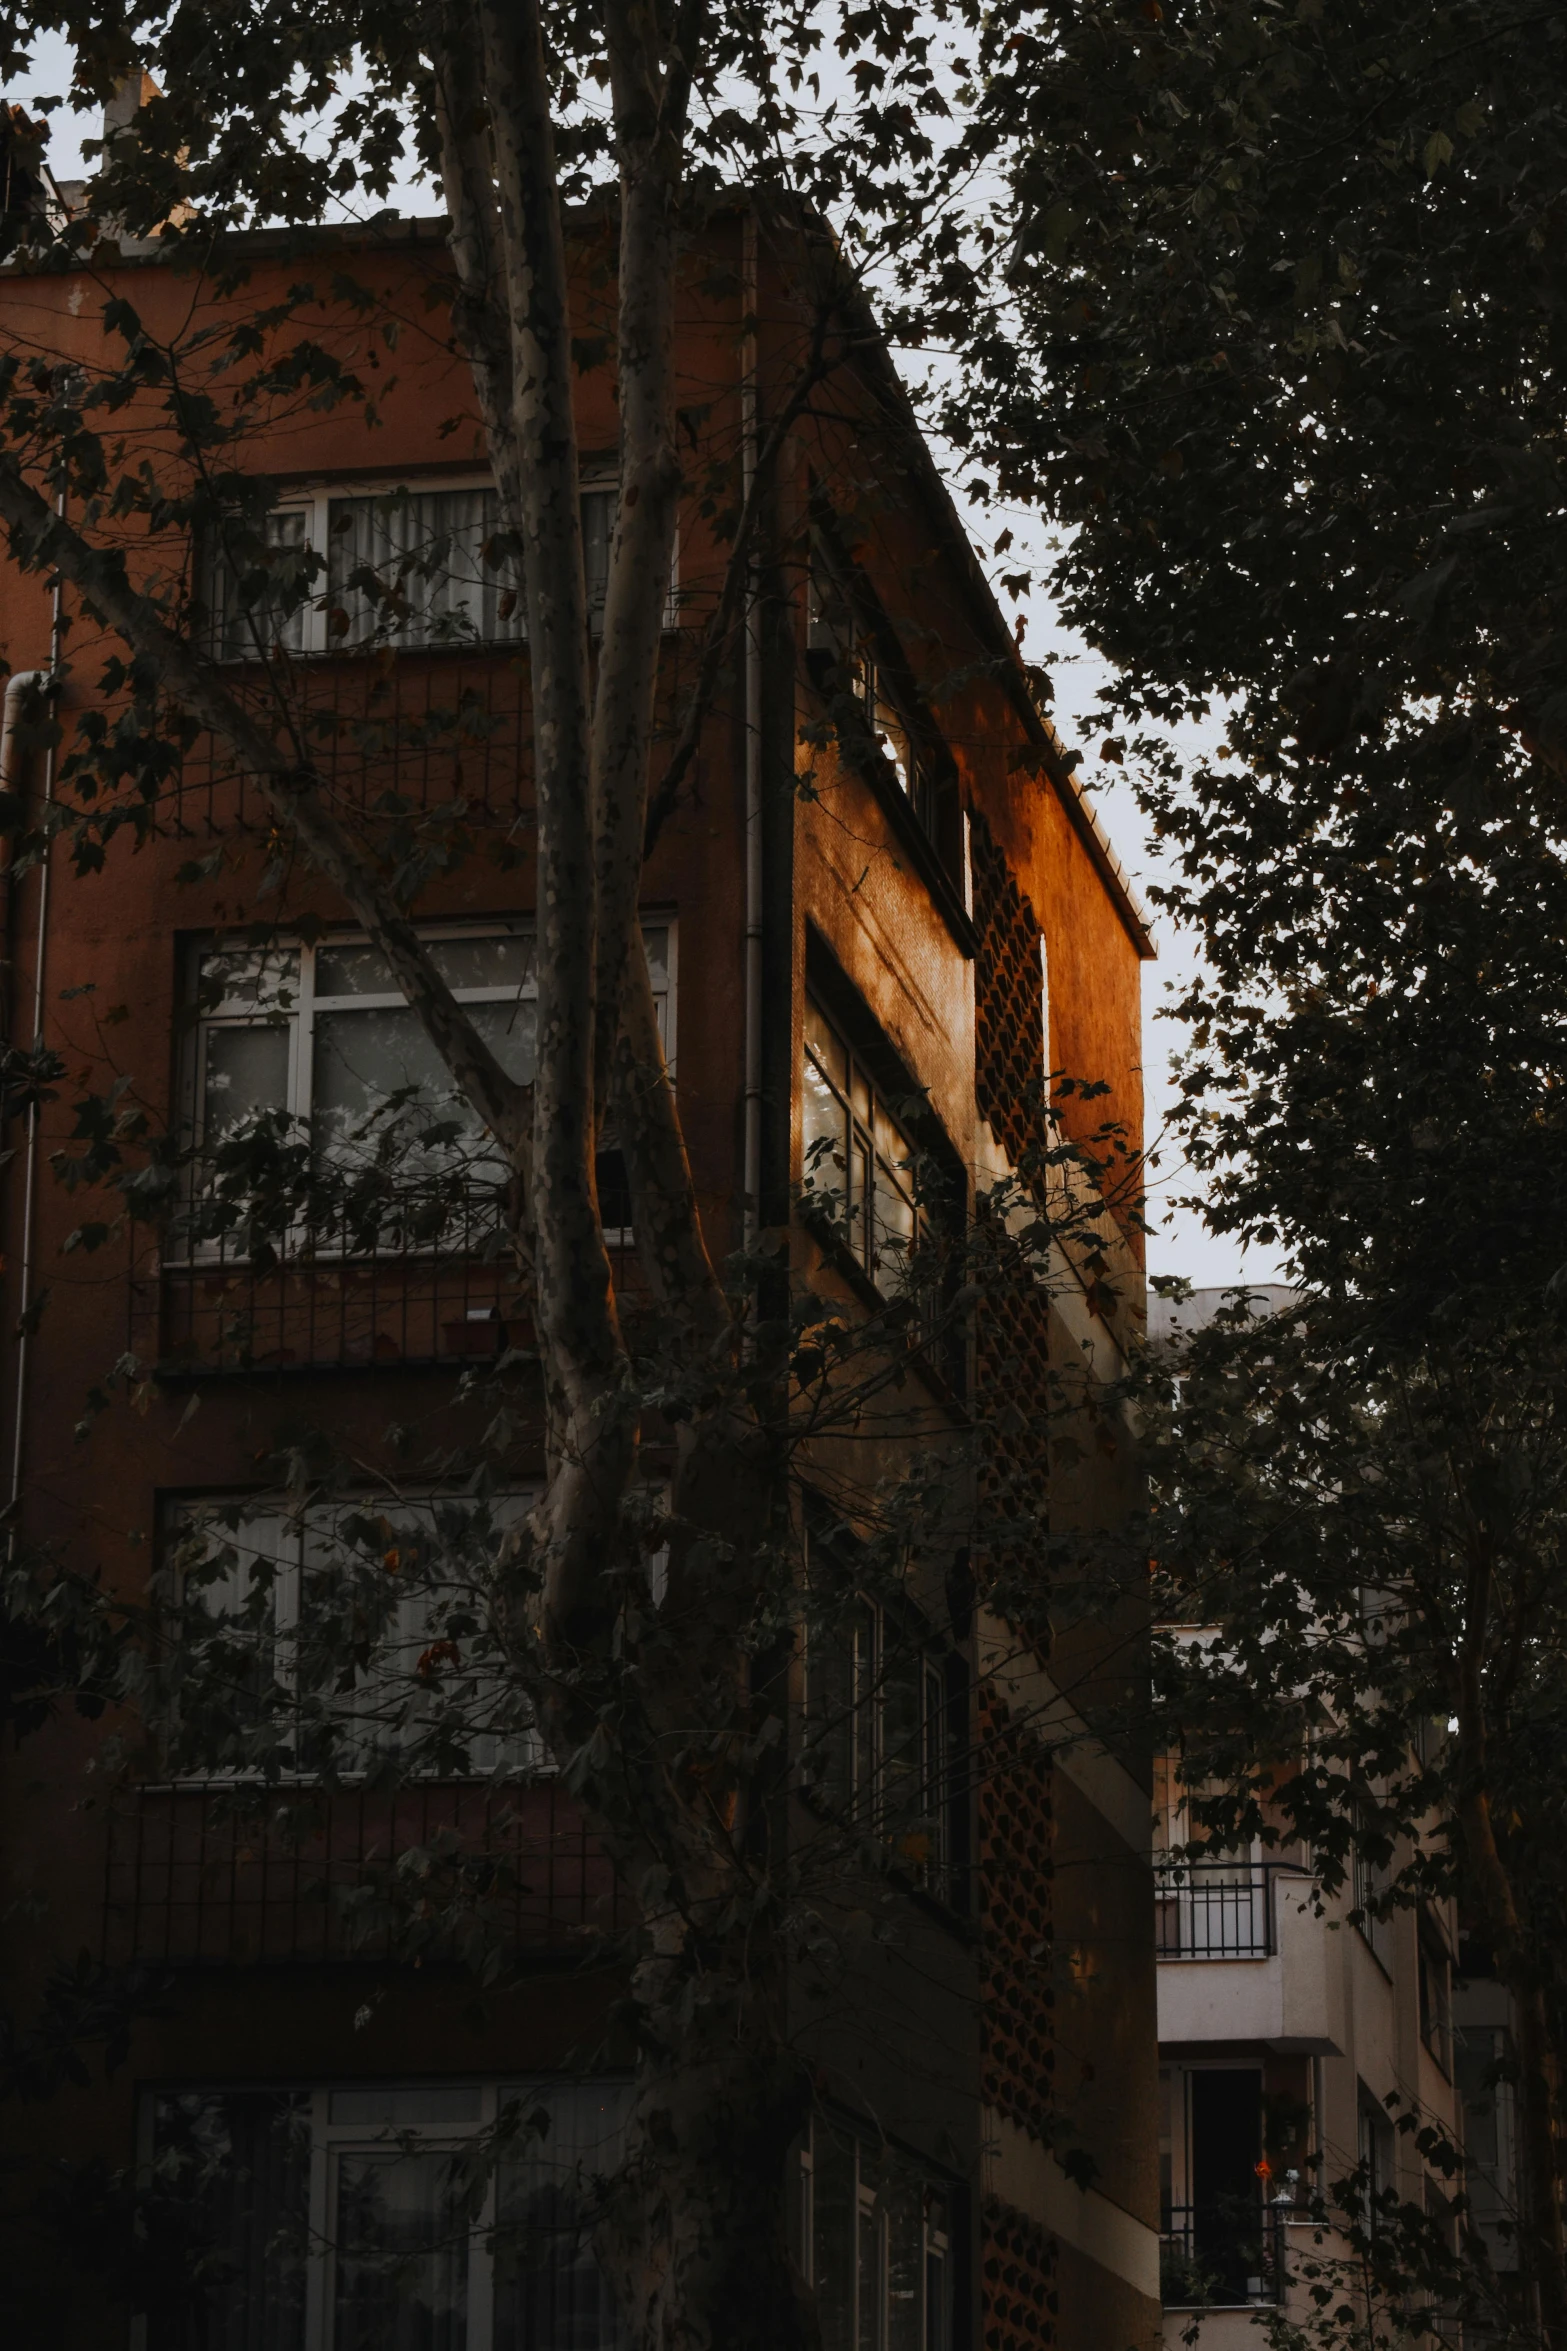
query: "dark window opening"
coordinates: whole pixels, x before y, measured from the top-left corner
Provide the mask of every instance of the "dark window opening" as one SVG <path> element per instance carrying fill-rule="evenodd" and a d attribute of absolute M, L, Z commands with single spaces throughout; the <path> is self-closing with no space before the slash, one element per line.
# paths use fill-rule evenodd
<path fill-rule="evenodd" d="M 966 1685 L 960 1661 L 943 1649 L 913 1604 L 883 1603 L 853 1588 L 852 1578 L 828 1546 L 812 1539 L 808 1547 L 813 1620 L 806 1641 L 806 1729 L 801 1778 L 819 1813 L 846 1831 L 876 1838 L 900 1877 L 952 1906 L 959 1902 L 964 1884 L 965 1830 L 961 1797 Z"/>
<path fill-rule="evenodd" d="M 950 751 L 922 696 L 899 640 L 872 587 L 838 544 L 832 524 L 823 519 L 813 533 L 808 589 L 807 666 L 842 749 L 910 813 L 948 885 L 961 892 L 963 871 L 960 794 Z"/>
<path fill-rule="evenodd" d="M 1253 2307 L 1274 2302 L 1278 2292 L 1280 2213 L 1268 2200 L 1269 2171 L 1264 2162 L 1263 2076 L 1260 2067 L 1192 2067 L 1175 2075 L 1176 2088 L 1184 2088 L 1184 2111 L 1177 2116 L 1178 2149 L 1173 2151 L 1163 2219 L 1163 2300 L 1170 2307 Z"/>

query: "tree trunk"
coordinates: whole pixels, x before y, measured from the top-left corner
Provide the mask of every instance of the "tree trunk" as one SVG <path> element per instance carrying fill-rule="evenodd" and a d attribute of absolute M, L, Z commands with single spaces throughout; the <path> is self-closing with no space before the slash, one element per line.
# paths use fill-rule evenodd
<path fill-rule="evenodd" d="M 668 1957 L 652 1950 L 635 1972 L 633 1999 L 641 2059 L 627 2135 L 626 2163 L 600 2232 L 601 2251 L 620 2294 L 632 2341 L 658 2351 L 805 2351 L 820 2339 L 788 2243 L 786 2167 L 807 2118 L 809 2091 L 804 2069 L 784 2041 L 781 1991 L 770 1968 L 758 1975 L 750 1939 L 741 1935 L 698 1958 L 688 1947 Z"/>
<path fill-rule="evenodd" d="M 1538 2294 L 1542 2331 L 1551 2351 L 1567 2351 L 1567 2249 L 1559 2153 L 1561 2065 L 1539 1971 L 1532 1958 L 1507 1867 L 1497 1843 L 1486 1784 L 1487 1737 L 1480 1660 L 1485 1617 L 1483 1604 L 1471 1610 L 1470 1630 L 1460 1668 L 1459 1740 L 1467 1789 L 1457 1809 L 1476 1920 L 1492 1947 L 1499 1975 L 1515 2003 L 1519 2048 L 1519 2105 L 1528 2212 L 1521 2237 Z"/>

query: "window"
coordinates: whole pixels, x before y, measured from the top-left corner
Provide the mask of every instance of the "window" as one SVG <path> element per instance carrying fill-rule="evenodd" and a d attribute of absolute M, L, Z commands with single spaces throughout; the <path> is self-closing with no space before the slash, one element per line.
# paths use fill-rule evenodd
<path fill-rule="evenodd" d="M 1392 1917 L 1383 1905 L 1392 1884 L 1392 1873 L 1386 1864 L 1372 1860 L 1357 1841 L 1353 1855 L 1352 1894 L 1359 1932 L 1384 1971 L 1392 1975 L 1394 1937 Z"/>
<path fill-rule="evenodd" d="M 1372 2096 L 1363 2083 L 1359 2087 L 1357 2109 L 1358 2161 L 1364 2177 L 1364 2221 L 1368 2229 L 1374 2228 L 1382 2200 L 1393 2193 L 1395 2186 L 1394 2135 L 1387 2108 Z"/>
<path fill-rule="evenodd" d="M 847 2131 L 820 2120 L 813 2125 L 801 2158 L 801 2227 L 805 2256 L 801 2265 L 815 2292 L 823 2351 L 950 2351 L 952 2297 L 951 2192 L 912 2159 L 887 2146 L 875 2147 Z"/>
<path fill-rule="evenodd" d="M 498 495 L 490 484 L 473 482 L 420 489 L 399 485 L 371 492 L 303 494 L 285 501 L 266 519 L 263 547 L 247 559 L 215 544 L 204 563 L 205 593 L 215 654 L 221 659 L 253 659 L 277 647 L 304 654 L 390 645 L 411 649 L 456 645 L 521 643 L 526 633 L 520 564 L 501 526 Z M 591 486 L 581 496 L 589 616 L 596 630 L 602 619 L 618 494 L 612 486 Z M 672 573 L 666 626 L 678 621 L 676 574 Z"/>
<path fill-rule="evenodd" d="M 1204 1841 L 1191 1820 L 1191 1799 L 1204 1793 L 1202 1786 L 1190 1791 L 1182 1780 L 1178 1759 L 1160 1755 L 1154 1766 L 1154 1853 L 1157 1957 L 1162 1961 L 1228 1959 L 1253 1960 L 1270 1956 L 1275 1948 L 1274 1885 L 1281 1866 L 1262 1862 L 1260 1839 L 1243 1848 L 1206 1843 L 1197 1857 L 1186 1851 L 1190 1843 Z"/>
<path fill-rule="evenodd" d="M 1420 2034 L 1424 2046 L 1446 2074 L 1452 2071 L 1451 1974 L 1448 1955 L 1435 1922 L 1422 1916 L 1418 1936 L 1419 1996 Z"/>
<path fill-rule="evenodd" d="M 614 2351 L 625 2339 L 590 2241 L 596 2183 L 617 2168 L 628 2096 L 623 2084 L 552 2081 L 255 2090 L 204 2088 L 156 2093 L 144 2105 L 142 2160 L 184 2236 L 163 2302 L 143 2323 L 143 2351 Z"/>
<path fill-rule="evenodd" d="M 949 1901 L 956 1892 L 957 1835 L 955 1754 L 962 1706 L 947 1684 L 947 1665 L 913 1610 L 890 1609 L 857 1592 L 811 1635 L 806 1659 L 807 1733 L 803 1762 L 805 1782 L 828 1816 L 882 1838 L 899 1866 L 921 1886 Z"/>
<path fill-rule="evenodd" d="M 1481 2233 L 1494 2268 L 1514 2273 L 1519 2267 L 1520 2186 L 1517 2135 L 1516 2090 L 1517 2058 L 1509 2029 L 1488 2023 L 1465 2023 L 1456 2034 L 1454 2074 L 1463 2109 L 1464 2183 L 1474 2227 Z"/>
<path fill-rule="evenodd" d="M 803 1190 L 806 1203 L 823 1216 L 865 1272 L 889 1295 L 906 1288 L 922 1221 L 915 1194 L 915 1149 L 863 1065 L 814 998 L 807 996 L 802 1071 Z"/>
<path fill-rule="evenodd" d="M 913 717 L 907 688 L 876 650 L 876 633 L 855 610 L 853 597 L 838 585 L 833 566 L 818 538 L 809 581 L 807 644 L 821 683 L 834 695 L 848 724 L 848 745 L 879 757 L 926 834 L 934 840 L 938 829 L 939 782 L 925 741 L 926 727 Z"/>
<path fill-rule="evenodd" d="M 200 947 L 193 964 L 194 1036 L 188 1095 L 193 1132 L 210 1167 L 227 1141 L 269 1114 L 299 1123 L 319 1157 L 347 1170 L 379 1163 L 395 1167 L 399 1179 L 444 1177 L 466 1166 L 492 1181 L 501 1173 L 491 1143 L 375 948 L 350 934 L 333 939 L 257 947 L 211 944 Z M 510 919 L 487 925 L 422 926 L 432 961 L 502 1065 L 519 1082 L 530 1083 L 535 1071 L 537 982 L 531 921 Z M 649 923 L 644 934 L 665 1054 L 673 1058 L 674 927 Z M 607 1153 L 600 1174 L 607 1195 L 616 1183 Z M 606 1223 L 626 1213 L 606 1200 Z"/>
<path fill-rule="evenodd" d="M 526 1702 L 504 1670 L 487 1615 L 486 1569 L 498 1538 L 525 1515 L 533 1496 L 518 1491 L 481 1504 L 456 1495 L 316 1505 L 293 1517 L 277 1502 L 181 1504 L 171 1551 L 187 1659 L 198 1642 L 205 1650 L 196 1691 L 177 1663 L 171 1685 L 168 1737 L 177 1773 L 208 1779 L 248 1774 L 358 1776 L 385 1758 L 422 1777 L 513 1776 L 546 1768 Z"/>
<path fill-rule="evenodd" d="M 1162 2293 L 1166 2307 L 1251 2306 L 1273 2302 L 1277 2288 L 1277 2215 L 1265 2201 L 1262 2071 L 1256 2066 L 1176 2066 L 1162 2071 L 1168 2113 L 1161 2152 L 1163 2211 Z"/>

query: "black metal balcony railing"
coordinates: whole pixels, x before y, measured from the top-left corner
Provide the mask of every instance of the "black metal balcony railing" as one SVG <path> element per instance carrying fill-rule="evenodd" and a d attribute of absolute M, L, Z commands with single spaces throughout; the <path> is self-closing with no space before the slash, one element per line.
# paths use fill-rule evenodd
<path fill-rule="evenodd" d="M 529 804 L 532 756 L 524 661 L 509 647 L 403 650 L 391 657 L 367 653 L 293 659 L 284 673 L 250 663 L 231 671 L 231 689 L 241 701 L 274 713 L 279 690 L 288 695 L 332 805 L 369 810 L 395 803 L 405 809 L 458 808 L 468 824 L 514 824 Z M 204 734 L 184 753 L 176 785 L 178 815 L 192 834 L 224 838 L 240 827 L 270 823 L 269 811 L 254 783 L 236 771 L 233 755 L 222 740 Z"/>
<path fill-rule="evenodd" d="M 1161 2296 L 1164 2307 L 1187 2309 L 1275 2306 L 1284 2298 L 1287 2209 L 1261 2200 L 1218 2197 L 1209 2204 L 1166 2206 L 1161 2229 Z"/>
<path fill-rule="evenodd" d="M 451 1363 L 532 1344 L 531 1306 L 510 1251 L 501 1245 L 492 1186 L 444 1204 L 433 1234 L 405 1202 L 406 1222 L 388 1227 L 370 1244 L 348 1240 L 340 1230 L 299 1231 L 270 1270 L 257 1269 L 237 1238 L 202 1244 L 180 1259 L 153 1252 L 130 1282 L 128 1352 L 167 1378 L 184 1374 Z M 612 1270 L 618 1288 L 634 1282 L 634 1250 L 612 1245 Z"/>
<path fill-rule="evenodd" d="M 113 1802 L 107 1822 L 103 1955 L 110 1964 L 279 1964 L 402 1956 L 421 1931 L 406 1857 L 425 1855 L 434 1956 L 441 1956 L 467 1923 L 510 1946 L 579 1946 L 626 1924 L 629 1905 L 608 1858 L 559 1782 L 546 1778 L 505 1790 L 474 1783 L 413 1783 L 398 1790 L 283 1788 L 256 1791 L 253 1803 L 233 1782 L 136 1788 Z M 399 1855 L 401 1889 L 394 1897 L 382 1891 Z"/>
<path fill-rule="evenodd" d="M 1164 1959 L 1260 1959 L 1272 1956 L 1277 1949 L 1276 1882 L 1280 1877 L 1300 1878 L 1305 1874 L 1294 1863 L 1166 1862 L 1155 1867 L 1156 1955 Z"/>

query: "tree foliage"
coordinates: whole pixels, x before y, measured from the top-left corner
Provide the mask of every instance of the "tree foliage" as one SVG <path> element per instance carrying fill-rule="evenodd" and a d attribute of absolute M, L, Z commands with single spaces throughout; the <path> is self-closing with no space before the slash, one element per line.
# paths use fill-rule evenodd
<path fill-rule="evenodd" d="M 1224 1317 L 1187 1355 L 1158 1457 L 1156 1546 L 1172 1612 L 1215 1633 L 1169 1656 L 1171 1719 L 1193 1782 L 1217 1786 L 1209 1829 L 1309 1837 L 1330 1880 L 1361 1850 L 1387 1869 L 1390 1901 L 1452 1889 L 1515 1997 L 1533 2266 L 1549 2338 L 1567 2340 L 1559 2177 L 1563 2146 L 1560 1819 L 1550 1771 L 1563 1705 L 1560 1233 L 1564 968 L 1563 173 L 1567 27 L 1556 9 L 1324 0 L 1098 7 L 1047 13 L 994 54 L 995 133 L 1026 125 L 1010 277 L 1023 337 L 997 338 L 962 413 L 1003 480 L 1072 528 L 1056 577 L 1065 612 L 1117 665 L 1105 702 L 1175 871 L 1167 901 L 1199 935 L 1205 960 L 1185 999 L 1184 1133 L 1219 1226 L 1287 1255 L 1301 1299 L 1283 1318 Z M 1222 746 L 1178 753 L 1172 722 L 1209 715 Z"/>

